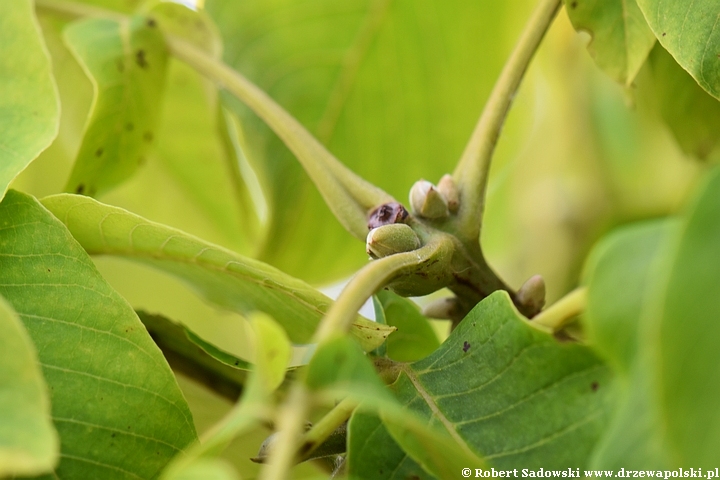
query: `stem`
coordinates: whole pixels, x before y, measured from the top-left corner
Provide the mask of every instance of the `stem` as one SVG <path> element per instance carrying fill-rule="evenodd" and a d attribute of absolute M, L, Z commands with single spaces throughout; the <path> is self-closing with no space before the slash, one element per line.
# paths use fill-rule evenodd
<path fill-rule="evenodd" d="M 356 175 L 340 162 L 293 117 L 263 91 L 235 70 L 187 42 L 168 34 L 165 39 L 172 54 L 217 84 L 222 86 L 253 110 L 283 141 L 289 149 L 293 152 L 315 184 L 333 213 L 348 231 L 363 241 L 367 234 L 367 212 L 378 205 L 393 201 L 391 196 Z"/>
<path fill-rule="evenodd" d="M 476 242 L 479 238 L 487 184 L 487 179 L 493 153 L 507 114 L 526 70 L 542 39 L 552 22 L 561 5 L 561 0 L 540 0 L 512 53 L 505 65 L 453 174 L 461 195 L 458 216 L 459 230 L 468 241 Z"/>
<path fill-rule="evenodd" d="M 429 238 L 426 245 L 417 250 L 392 255 L 371 262 L 358 272 L 344 289 L 321 322 L 311 342 L 319 345 L 347 331 L 362 304 L 380 288 L 404 270 L 421 264 L 429 259 L 446 245 L 447 239 L 443 236 Z M 309 407 L 310 395 L 304 383 L 304 378 L 298 378 L 296 383 L 291 387 L 289 395 L 282 408 L 278 425 L 278 442 L 270 455 L 267 467 L 261 471 L 261 479 L 272 479 L 289 478 L 289 472 L 297 457 L 301 429 Z"/>
<path fill-rule="evenodd" d="M 350 418 L 357 406 L 357 402 L 347 398 L 345 398 L 307 432 L 301 444 L 300 450 L 302 455 L 302 461 L 311 458 L 313 453 L 344 423 Z"/>
<path fill-rule="evenodd" d="M 277 432 L 278 438 L 271 451 L 266 466 L 260 470 L 259 480 L 273 480 L 290 478 L 289 471 L 296 462 L 298 439 L 303 435 L 303 426 L 309 410 L 310 396 L 302 380 L 298 380 L 290 390 L 288 397 L 280 409 L 277 425 Z"/>
<path fill-rule="evenodd" d="M 127 16 L 117 12 L 99 7 L 77 2 L 62 0 L 35 0 L 35 4 L 36 8 L 48 10 L 75 17 L 86 17 L 108 19 L 112 19 L 118 21 L 122 21 L 127 20 Z"/>
<path fill-rule="evenodd" d="M 421 264 L 435 254 L 444 245 L 444 240 L 441 236 L 430 240 L 425 246 L 413 251 L 391 255 L 371 262 L 361 269 L 349 282 L 321 322 L 313 338 L 313 343 L 322 343 L 337 334 L 346 332 L 365 301 L 386 284 L 407 268 Z"/>
<path fill-rule="evenodd" d="M 569 293 L 533 318 L 530 323 L 551 328 L 553 331 L 557 331 L 569 322 L 570 320 L 579 315 L 585 310 L 587 303 L 587 287 L 579 287 Z"/>

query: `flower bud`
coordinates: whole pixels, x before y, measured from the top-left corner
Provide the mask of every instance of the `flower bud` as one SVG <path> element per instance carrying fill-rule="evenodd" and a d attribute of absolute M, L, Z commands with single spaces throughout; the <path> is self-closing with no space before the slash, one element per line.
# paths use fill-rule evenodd
<path fill-rule="evenodd" d="M 443 196 L 446 200 L 449 211 L 453 213 L 457 211 L 459 207 L 459 195 L 456 184 L 452 176 L 446 173 L 440 180 L 438 184 L 437 189 Z"/>
<path fill-rule="evenodd" d="M 397 223 L 383 226 L 372 229 L 368 234 L 366 242 L 366 250 L 369 255 L 374 258 L 382 258 L 393 254 L 415 250 L 420 247 L 420 241 L 416 233 L 406 224 Z"/>
<path fill-rule="evenodd" d="M 523 284 L 517 293 L 517 299 L 520 304 L 526 307 L 526 308 L 529 313 L 528 317 L 530 318 L 541 311 L 545 303 L 546 289 L 544 279 L 539 275 L 534 275 Z"/>
<path fill-rule="evenodd" d="M 413 185 L 410 192 L 410 203 L 413 210 L 419 216 L 431 219 L 435 219 L 449 216 L 448 206 L 446 200 L 433 184 L 425 180 L 420 180 Z"/>

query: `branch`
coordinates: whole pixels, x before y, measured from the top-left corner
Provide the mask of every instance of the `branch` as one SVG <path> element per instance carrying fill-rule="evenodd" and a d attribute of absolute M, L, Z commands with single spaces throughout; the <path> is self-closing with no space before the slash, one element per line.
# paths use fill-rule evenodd
<path fill-rule="evenodd" d="M 219 60 L 214 58 L 191 44 L 172 35 L 167 35 L 166 40 L 172 54 L 238 98 L 252 110 L 277 134 L 298 159 L 322 195 L 330 209 L 345 228 L 357 238 L 364 240 L 367 234 L 367 215 L 370 210 L 378 205 L 394 201 L 390 195 L 356 175 L 340 162 L 293 117 L 263 91 L 243 76 Z"/>
<path fill-rule="evenodd" d="M 460 193 L 460 205 L 458 213 L 458 228 L 465 240 L 475 242 L 479 240 L 488 174 L 493 154 L 507 114 L 526 70 L 541 41 L 560 8 L 561 0 L 540 0 L 540 4 L 535 9 L 510 57 L 506 63 L 453 174 Z"/>

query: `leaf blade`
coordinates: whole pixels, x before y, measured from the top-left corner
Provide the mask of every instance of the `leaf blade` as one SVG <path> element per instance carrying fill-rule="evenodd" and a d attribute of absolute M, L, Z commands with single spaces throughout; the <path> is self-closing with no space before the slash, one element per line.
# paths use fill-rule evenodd
<path fill-rule="evenodd" d="M 655 42 L 655 36 L 648 26 L 635 0 L 565 0 L 567 13 L 575 29 L 586 31 L 593 37 L 588 49 L 599 67 L 617 81 L 626 85 L 630 85 L 645 61 Z"/>
<path fill-rule="evenodd" d="M 0 243 L 5 254 L 0 271 L 0 291 L 20 315 L 38 350 L 38 357 L 52 394 L 52 416 L 61 438 L 61 460 L 56 475 L 71 478 L 139 478 L 155 476 L 168 460 L 197 438 L 190 413 L 169 367 L 128 304 L 105 283 L 86 254 L 60 222 L 33 198 L 11 190 L 0 205 L 0 217 L 9 228 L 0 230 Z"/>
<path fill-rule="evenodd" d="M 3 353 L 0 358 L 0 475 L 35 475 L 52 471 L 57 463 L 59 451 L 59 441 L 57 432 L 52 424 L 50 413 L 50 402 L 47 387 L 38 364 L 37 354 L 30 338 L 17 315 L 4 298 L 0 297 L 0 349 Z"/>
<path fill-rule="evenodd" d="M 689 2 L 678 0 L 637 0 L 638 5 L 658 40 L 683 68 L 689 72 L 701 87 L 720 101 L 720 62 L 717 57 L 720 52 L 720 30 L 716 29 L 720 15 L 720 5 L 710 0 L 700 0 Z"/>
<path fill-rule="evenodd" d="M 305 283 L 262 263 L 208 243 L 175 229 L 151 222 L 120 208 L 104 205 L 89 198 L 66 194 L 43 198 L 43 204 L 61 219 L 87 251 L 94 254 L 113 254 L 133 258 L 182 278 L 208 300 L 225 308 L 243 313 L 259 310 L 266 312 L 282 324 L 293 342 L 302 343 L 309 341 L 320 319 L 332 301 Z M 359 317 L 352 329 L 353 334 L 364 348 L 371 350 L 381 344 L 393 329 Z"/>
<path fill-rule="evenodd" d="M 0 4 L 0 70 L 4 73 L 0 78 L 0 130 L 3 134 L 0 150 L 0 199 L 4 195 L 11 181 L 52 142 L 58 133 L 60 114 L 59 100 L 51 69 L 49 55 L 40 35 L 40 30 L 33 11 L 33 2 L 29 0 L 12 1 Z"/>
<path fill-rule="evenodd" d="M 157 134 L 156 127 L 168 56 L 161 33 L 143 17 L 133 17 L 129 20 L 95 19 L 81 20 L 70 25 L 64 30 L 64 40 L 94 85 L 94 100 L 77 157 L 66 188 L 72 192 L 94 196 L 105 192 L 130 177 L 144 160 L 143 156 Z"/>

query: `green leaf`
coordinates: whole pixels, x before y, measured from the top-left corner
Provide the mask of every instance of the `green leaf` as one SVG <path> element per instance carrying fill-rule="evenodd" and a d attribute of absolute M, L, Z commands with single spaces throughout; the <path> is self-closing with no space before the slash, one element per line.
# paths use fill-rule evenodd
<path fill-rule="evenodd" d="M 428 320 L 420 312 L 418 307 L 411 301 L 386 290 L 381 290 L 376 294 L 382 305 L 384 312 L 386 324 L 398 328 L 387 340 L 387 356 L 395 361 L 405 362 L 418 360 L 430 354 L 441 345 Z"/>
<path fill-rule="evenodd" d="M 425 359 L 403 367 L 399 379 L 391 386 L 400 402 L 420 415 L 442 426 L 457 439 L 496 468 L 536 468 L 557 469 L 582 467 L 588 464 L 593 449 L 606 425 L 606 405 L 611 377 L 609 369 L 593 355 L 587 347 L 559 343 L 552 337 L 529 326 L 517 312 L 505 292 L 496 292 L 477 305 L 436 352 Z M 391 470 L 401 464 L 403 456 L 386 459 L 385 466 Z"/>
<path fill-rule="evenodd" d="M 620 399 L 615 421 L 596 456 L 596 463 L 611 468 L 622 465 L 649 468 L 677 467 L 714 468 L 720 446 L 720 417 L 714 400 L 720 392 L 720 382 L 715 373 L 720 364 L 720 357 L 714 341 L 720 333 L 717 319 L 720 314 L 720 299 L 716 294 L 716 286 L 720 280 L 720 262 L 716 254 L 720 245 L 720 225 L 717 221 L 720 210 L 720 171 L 716 168 L 709 176 L 696 198 L 677 225 L 655 230 L 661 241 L 655 258 L 647 257 L 635 267 L 641 272 L 633 273 L 627 288 L 636 292 L 635 299 L 620 299 L 633 308 L 626 308 L 622 318 L 612 318 L 608 309 L 596 309 L 588 318 L 599 325 L 622 321 L 627 331 L 637 324 L 637 351 L 629 373 L 622 376 Z M 628 270 L 618 257 L 621 246 L 618 242 L 615 252 L 604 260 L 615 265 L 616 279 Z M 625 235 L 624 246 L 631 244 L 639 252 L 642 235 Z M 612 276 L 609 267 L 604 276 Z M 641 310 L 635 307 L 640 302 Z"/>
<path fill-rule="evenodd" d="M 471 132 L 481 108 L 533 1 L 499 2 L 456 1 L 450 9 L 444 1 L 400 2 L 360 0 L 345 2 L 322 0 L 303 5 L 291 0 L 263 1 L 208 0 L 205 5 L 223 35 L 226 62 L 268 93 L 303 124 L 349 168 L 402 202 L 414 181 L 423 178 L 434 180 L 451 171 Z M 252 150 L 248 153 L 264 166 L 270 215 L 269 232 L 260 258 L 289 273 L 312 282 L 326 282 L 347 275 L 366 261 L 365 249 L 340 227 L 287 148 L 238 101 L 224 97 L 227 103 L 242 118 Z"/>
<path fill-rule="evenodd" d="M 585 31 L 591 35 L 592 39 L 588 49 L 599 67 L 613 79 L 627 85 L 631 84 L 647 57 L 655 42 L 655 38 L 635 0 L 565 0 L 566 10 L 571 21 L 576 30 Z"/>
<path fill-rule="evenodd" d="M 192 417 L 169 367 L 129 305 L 100 277 L 91 260 L 62 224 L 31 197 L 11 190 L 0 205 L 0 251 L 2 258 L 0 273 L 0 292 L 13 306 L 20 316 L 37 348 L 39 361 L 51 392 L 52 416 L 61 438 L 61 460 L 55 474 L 61 478 L 153 478 L 170 459 L 196 440 Z"/>
<path fill-rule="evenodd" d="M 40 35 L 31 0 L 18 0 L 0 3 L 0 105 L 0 131 L 2 135 L 0 142 L 0 199 L 4 195 L 11 181 L 52 142 L 58 132 L 60 112 L 59 103 L 48 54 Z"/>
<path fill-rule="evenodd" d="M 658 268 L 659 260 L 668 240 L 677 232 L 679 224 L 671 219 L 638 224 L 624 228 L 602 240 L 593 250 L 586 264 L 586 281 L 588 288 L 587 310 L 583 318 L 589 344 L 599 351 L 619 373 L 614 385 L 616 409 L 608 431 L 604 435 L 593 456 L 592 468 L 604 469 L 635 468 L 668 468 L 661 446 L 662 436 L 658 422 L 657 402 L 653 398 L 653 383 L 648 371 L 653 368 L 639 352 L 644 349 L 644 332 L 641 328 L 641 319 L 649 288 Z"/>
<path fill-rule="evenodd" d="M 358 346 L 347 338 L 340 337 L 321 345 L 313 357 L 308 368 L 306 382 L 312 391 L 324 392 L 332 396 L 339 395 L 346 396 L 360 403 L 359 411 L 377 411 L 392 433 L 393 439 L 426 470 L 442 478 L 451 478 L 468 465 L 482 466 L 482 461 L 462 442 L 458 442 L 457 435 L 443 428 L 430 424 L 413 413 L 402 407 L 384 386 L 367 358 L 362 353 Z M 357 465 L 367 465 L 367 460 L 360 457 Z M 349 460 L 351 477 L 356 474 L 352 469 L 353 461 Z M 374 448 L 383 450 L 385 446 L 377 444 Z M 357 432 L 349 434 L 350 438 L 359 436 Z M 350 450 L 349 455 L 352 460 L 353 454 Z"/>
<path fill-rule="evenodd" d="M 59 438 L 50 418 L 50 405 L 48 390 L 39 367 L 35 348 L 29 336 L 17 315 L 2 297 L 0 297 L 0 384 L 0 476 L 15 475 L 34 475 L 52 471 L 58 462 L 59 446 Z"/>
<path fill-rule="evenodd" d="M 435 478 L 424 470 L 412 457 L 408 456 L 392 437 L 378 416 L 367 412 L 355 412 L 349 422 L 348 431 L 347 448 L 348 452 L 347 461 L 350 478 L 370 478 L 378 480 L 405 480 L 409 478 L 422 480 Z"/>
<path fill-rule="evenodd" d="M 268 313 L 281 324 L 293 343 L 305 343 L 309 341 L 319 321 L 331 304 L 331 300 L 310 286 L 261 262 L 247 258 L 174 229 L 144 219 L 120 208 L 104 205 L 90 198 L 66 194 L 43 198 L 43 204 L 65 223 L 75 237 L 89 253 L 119 255 L 147 264 L 182 278 L 208 300 L 225 308 L 245 314 L 257 310 Z M 354 336 L 366 350 L 373 350 L 385 340 L 394 328 L 378 325 L 359 316 L 351 330 Z"/>
<path fill-rule="evenodd" d="M 717 408 L 717 399 L 720 394 L 720 379 L 716 373 L 720 367 L 720 351 L 715 340 L 720 337 L 720 298 L 717 294 L 717 286 L 720 282 L 720 221 L 720 170 L 715 168 L 695 202 L 689 209 L 683 221 L 682 232 L 671 254 L 667 274 L 653 303 L 648 305 L 646 315 L 658 320 L 647 334 L 658 342 L 648 351 L 652 364 L 657 368 L 658 396 L 661 405 L 662 423 L 675 458 L 681 466 L 690 465 L 708 469 L 717 467 L 717 453 L 720 449 L 720 412 Z"/>
<path fill-rule="evenodd" d="M 167 55 L 163 37 L 154 24 L 144 17 L 133 17 L 127 20 L 95 19 L 81 20 L 68 26 L 64 32 L 66 42 L 93 83 L 95 98 L 75 164 L 67 185 L 68 191 L 94 196 L 103 193 L 130 177 L 144 161 L 145 152 L 157 135 L 156 121 L 161 107 L 161 99 L 165 78 Z"/>
<path fill-rule="evenodd" d="M 586 263 L 585 274 L 588 291 L 586 312 L 583 317 L 588 343 L 603 354 L 618 371 L 628 373 L 637 355 L 638 333 L 640 318 L 653 264 L 662 245 L 678 226 L 673 220 L 663 220 L 642 223 L 624 228 L 603 239 L 593 250 Z"/>
<path fill-rule="evenodd" d="M 717 133 L 720 129 L 720 102 L 703 90 L 689 74 L 681 68 L 668 52 L 660 46 L 656 46 L 651 53 L 649 60 L 652 70 L 655 93 L 657 97 L 662 118 L 669 127 L 683 151 L 700 159 L 705 159 L 717 148 L 720 138 Z"/>
<path fill-rule="evenodd" d="M 720 100 L 720 31 L 717 26 L 720 15 L 720 4 L 714 0 L 697 0 L 689 2 L 685 0 L 637 0 L 638 5 L 642 11 L 650 27 L 661 44 L 675 59 L 697 82 L 702 88 L 715 98 Z"/>
<path fill-rule="evenodd" d="M 174 181 L 178 183 L 186 196 L 198 206 L 202 212 L 231 241 L 225 243 L 235 250 L 248 251 L 259 233 L 259 220 L 239 166 L 240 160 L 225 133 L 226 122 L 220 112 L 217 89 L 211 82 L 183 63 L 173 59 L 168 64 L 168 73 L 157 131 L 156 140 L 150 150 L 151 161 L 159 161 Z M 219 57 L 222 47 L 218 32 L 207 15 L 202 11 L 195 11 L 183 5 L 169 2 L 161 2 L 149 9 L 150 17 L 164 34 L 179 35 L 201 48 L 213 57 Z M 169 180 L 157 178 L 158 183 Z"/>

